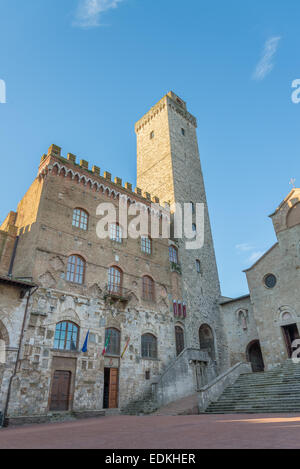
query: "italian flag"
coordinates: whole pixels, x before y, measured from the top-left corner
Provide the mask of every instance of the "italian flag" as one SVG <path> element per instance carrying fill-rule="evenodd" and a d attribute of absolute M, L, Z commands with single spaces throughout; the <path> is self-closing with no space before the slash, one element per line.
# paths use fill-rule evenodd
<path fill-rule="evenodd" d="M 111 331 L 110 331 L 106 340 L 105 345 L 105 346 L 102 352 L 102 356 L 104 356 L 106 353 L 108 346 L 110 342 Z"/>

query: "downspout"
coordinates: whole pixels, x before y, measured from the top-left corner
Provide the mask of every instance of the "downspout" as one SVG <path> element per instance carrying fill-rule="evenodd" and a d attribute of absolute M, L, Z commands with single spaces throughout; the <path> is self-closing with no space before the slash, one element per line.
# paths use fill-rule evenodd
<path fill-rule="evenodd" d="M 8 273 L 8 277 L 12 277 L 13 268 L 16 255 L 16 253 L 19 241 L 19 236 L 16 236 L 16 238 L 14 244 L 13 251 L 11 259 Z"/>
<path fill-rule="evenodd" d="M 31 296 L 37 291 L 39 287 L 36 287 L 33 291 L 29 291 L 27 299 L 26 304 L 23 320 L 18 349 L 17 354 L 14 370 L 14 371 L 10 379 L 8 389 L 6 402 L 4 411 L 3 416 L 3 426 L 8 426 L 6 421 L 7 415 L 11 394 L 12 383 L 17 374 L 20 358 L 24 335 L 26 322 L 27 318 L 29 303 Z"/>

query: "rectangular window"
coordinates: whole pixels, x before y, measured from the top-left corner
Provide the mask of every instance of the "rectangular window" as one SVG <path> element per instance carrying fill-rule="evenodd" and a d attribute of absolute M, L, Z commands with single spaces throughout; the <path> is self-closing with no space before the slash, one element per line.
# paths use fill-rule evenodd
<path fill-rule="evenodd" d="M 141 237 L 141 248 L 142 252 L 146 253 L 147 254 L 151 254 L 152 252 L 152 246 L 151 239 L 148 237 Z"/>
<path fill-rule="evenodd" d="M 110 238 L 111 240 L 121 244 L 122 242 L 122 230 L 119 225 L 115 224 L 111 224 L 113 225 L 110 225 Z"/>
<path fill-rule="evenodd" d="M 178 253 L 177 249 L 173 246 L 170 246 L 169 249 L 169 258 L 171 263 L 178 264 Z"/>
<path fill-rule="evenodd" d="M 182 128 L 181 131 L 182 135 L 185 136 L 185 129 Z"/>
<path fill-rule="evenodd" d="M 174 300 L 173 303 L 173 312 L 175 317 L 177 317 L 178 314 L 177 301 Z"/>

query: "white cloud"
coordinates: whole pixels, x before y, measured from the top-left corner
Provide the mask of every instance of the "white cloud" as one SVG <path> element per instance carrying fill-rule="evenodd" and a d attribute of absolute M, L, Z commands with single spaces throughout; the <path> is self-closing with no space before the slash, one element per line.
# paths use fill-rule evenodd
<path fill-rule="evenodd" d="M 91 28 L 100 26 L 100 20 L 102 13 L 108 10 L 117 8 L 120 2 L 124 0 L 80 0 L 77 10 L 74 25 L 83 28 Z"/>
<path fill-rule="evenodd" d="M 245 252 L 250 251 L 253 249 L 255 249 L 251 245 L 247 243 L 242 243 L 244 244 L 239 244 L 235 246 L 237 251 L 241 252 Z"/>
<path fill-rule="evenodd" d="M 264 253 L 263 251 L 255 251 L 257 252 L 253 252 L 251 256 L 249 257 L 248 262 L 253 263 L 255 263 L 258 259 L 262 257 Z"/>
<path fill-rule="evenodd" d="M 272 70 L 274 68 L 274 64 L 273 59 L 277 51 L 281 37 L 277 36 L 278 37 L 272 37 L 267 40 L 265 44 L 261 59 L 258 64 L 253 75 L 253 79 L 259 81 L 263 80 Z"/>

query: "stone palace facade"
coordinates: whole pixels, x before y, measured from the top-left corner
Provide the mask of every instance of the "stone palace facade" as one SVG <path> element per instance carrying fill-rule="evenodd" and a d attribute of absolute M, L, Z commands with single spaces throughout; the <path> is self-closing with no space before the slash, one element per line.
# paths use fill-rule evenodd
<path fill-rule="evenodd" d="M 294 190 L 272 216 L 279 242 L 247 272 L 250 295 L 237 299 L 223 298 L 221 294 L 196 133 L 197 121 L 187 110 L 185 102 L 170 91 L 135 126 L 137 138 L 137 188 L 116 178 L 83 160 L 77 162 L 75 155 L 62 156 L 60 147 L 52 145 L 41 160 L 37 176 L 15 212 L 10 212 L 0 228 L 0 383 L 0 412 L 13 421 L 43 421 L 55 413 L 66 412 L 82 415 L 112 412 L 114 408 L 124 412 L 151 412 L 160 406 L 194 393 L 238 362 L 250 361 L 254 370 L 271 367 L 285 360 L 291 352 L 291 342 L 297 335 L 299 320 L 298 306 L 300 302 L 298 283 L 300 255 L 300 190 Z M 186 240 L 172 237 L 151 238 L 151 231 L 136 239 L 122 237 L 123 227 L 120 221 L 110 224 L 108 239 L 99 239 L 97 232 L 99 203 L 111 203 L 118 214 L 120 201 L 155 217 L 161 233 L 173 204 L 188 204 L 194 219 L 196 203 L 204 204 L 204 245 L 198 249 L 186 250 Z"/>

